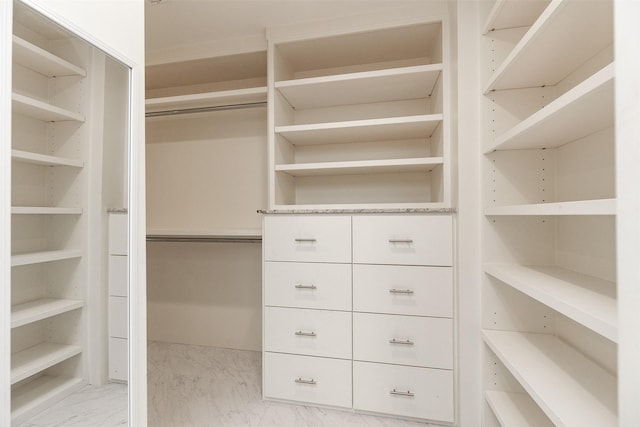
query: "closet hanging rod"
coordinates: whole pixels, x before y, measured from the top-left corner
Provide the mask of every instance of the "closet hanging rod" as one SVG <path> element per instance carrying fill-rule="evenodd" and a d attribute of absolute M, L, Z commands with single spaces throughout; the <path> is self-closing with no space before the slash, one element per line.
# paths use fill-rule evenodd
<path fill-rule="evenodd" d="M 147 242 L 192 242 L 209 243 L 207 242 L 216 243 L 261 243 L 263 239 L 259 236 L 159 236 L 149 235 L 145 238 Z"/>
<path fill-rule="evenodd" d="M 202 107 L 179 109 L 175 109 L 158 111 L 146 112 L 144 117 L 155 117 L 173 115 L 187 114 L 209 112 L 218 111 L 222 111 L 253 108 L 266 106 L 268 102 L 264 101 L 259 102 L 243 103 L 222 105 Z"/>

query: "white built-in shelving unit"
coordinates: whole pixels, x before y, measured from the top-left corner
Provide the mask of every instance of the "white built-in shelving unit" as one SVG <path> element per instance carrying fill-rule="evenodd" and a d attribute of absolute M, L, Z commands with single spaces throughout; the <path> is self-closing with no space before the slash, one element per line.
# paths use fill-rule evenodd
<path fill-rule="evenodd" d="M 270 98 L 269 205 L 271 209 L 365 208 L 450 207 L 450 151 L 447 50 L 443 48 L 443 22 L 435 21 L 354 33 L 326 33 L 318 37 L 277 36 L 270 40 L 270 62 L 272 66 L 269 83 L 272 89 Z"/>
<path fill-rule="evenodd" d="M 483 4 L 485 20 L 481 37 L 483 77 L 483 258 L 483 320 L 485 397 L 484 426 L 598 425 L 617 426 L 616 342 L 618 336 L 616 286 L 615 222 L 616 218 L 614 108 L 613 5 L 611 1 L 587 2 L 568 0 L 522 2 L 506 0 Z"/>

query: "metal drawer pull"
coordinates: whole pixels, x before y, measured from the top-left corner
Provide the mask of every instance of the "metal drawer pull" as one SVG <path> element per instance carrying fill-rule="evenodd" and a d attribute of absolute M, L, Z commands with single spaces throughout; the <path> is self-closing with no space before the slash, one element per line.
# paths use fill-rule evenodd
<path fill-rule="evenodd" d="M 395 338 L 388 341 L 390 342 L 388 343 L 395 344 L 410 345 L 414 345 L 414 342 L 410 340 L 396 340 Z"/>
<path fill-rule="evenodd" d="M 409 244 L 413 243 L 413 240 L 411 239 L 389 239 L 388 242 L 391 243 L 404 243 Z"/>
<path fill-rule="evenodd" d="M 408 294 L 410 295 L 414 293 L 414 291 L 410 289 L 397 289 L 393 288 L 389 290 L 390 293 L 395 294 Z"/>
<path fill-rule="evenodd" d="M 317 384 L 315 380 L 313 379 L 304 379 L 300 377 L 295 379 L 295 382 L 301 384 L 306 384 L 315 385 Z"/>
<path fill-rule="evenodd" d="M 395 388 L 389 392 L 392 395 L 397 395 L 407 397 L 413 397 L 415 396 L 414 393 L 410 392 L 410 390 L 402 391 L 396 390 Z"/>
<path fill-rule="evenodd" d="M 296 284 L 295 287 L 297 289 L 309 289 L 313 290 L 317 289 L 317 286 L 312 284 L 311 285 L 301 284 Z"/>
<path fill-rule="evenodd" d="M 317 336 L 315 332 L 311 331 L 309 331 L 309 332 L 300 330 L 295 332 L 295 335 L 300 336 L 308 336 L 315 337 Z"/>
<path fill-rule="evenodd" d="M 316 239 L 314 238 L 294 238 L 295 242 L 312 242 L 310 243 L 316 242 Z"/>

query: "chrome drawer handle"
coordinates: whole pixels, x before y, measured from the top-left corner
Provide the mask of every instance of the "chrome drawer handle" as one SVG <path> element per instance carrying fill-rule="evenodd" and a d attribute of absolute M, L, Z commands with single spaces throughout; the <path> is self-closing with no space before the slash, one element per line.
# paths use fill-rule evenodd
<path fill-rule="evenodd" d="M 410 392 L 410 390 L 403 391 L 397 390 L 395 388 L 389 392 L 391 395 L 395 395 L 407 397 L 413 397 L 415 396 L 414 393 Z"/>
<path fill-rule="evenodd" d="M 313 379 L 304 379 L 300 377 L 295 379 L 295 383 L 304 384 L 316 385 L 317 384 L 315 380 Z"/>
<path fill-rule="evenodd" d="M 317 241 L 315 238 L 294 238 L 295 242 L 308 242 L 313 243 Z"/>
<path fill-rule="evenodd" d="M 392 344 L 411 345 L 411 346 L 414 345 L 414 342 L 410 340 L 396 340 L 395 338 L 388 341 L 390 342 L 388 343 Z"/>
<path fill-rule="evenodd" d="M 413 243 L 413 240 L 411 239 L 388 239 L 388 242 L 391 243 L 402 243 L 409 244 Z"/>
<path fill-rule="evenodd" d="M 397 289 L 393 288 L 389 290 L 390 293 L 395 294 L 406 294 L 410 295 L 414 293 L 414 291 L 410 289 Z"/>
<path fill-rule="evenodd" d="M 308 289 L 313 290 L 317 289 L 317 286 L 312 284 L 311 285 L 301 284 L 296 284 L 295 287 L 297 289 Z"/>
<path fill-rule="evenodd" d="M 316 337 L 317 335 L 315 332 L 311 331 L 306 331 L 298 330 L 300 331 L 296 331 L 295 334 L 297 336 L 307 336 Z"/>

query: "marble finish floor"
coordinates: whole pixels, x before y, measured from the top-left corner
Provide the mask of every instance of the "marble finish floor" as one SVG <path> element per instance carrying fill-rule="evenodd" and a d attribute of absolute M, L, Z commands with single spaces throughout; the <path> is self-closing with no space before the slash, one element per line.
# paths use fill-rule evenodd
<path fill-rule="evenodd" d="M 198 346 L 157 342 L 150 342 L 148 346 L 148 427 L 155 427 L 429 427 L 434 425 L 359 414 L 343 411 L 263 401 L 261 397 L 261 354 L 257 352 L 222 349 Z"/>

